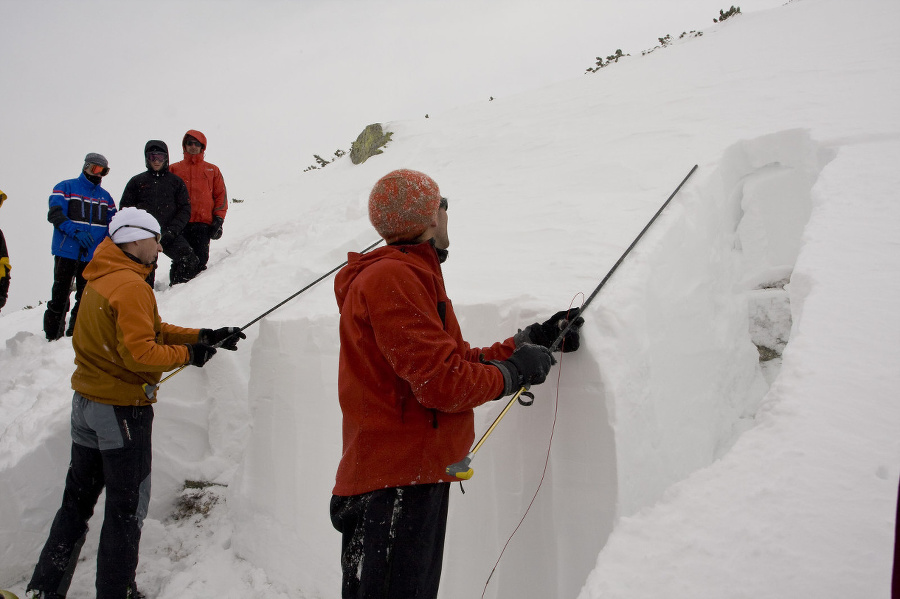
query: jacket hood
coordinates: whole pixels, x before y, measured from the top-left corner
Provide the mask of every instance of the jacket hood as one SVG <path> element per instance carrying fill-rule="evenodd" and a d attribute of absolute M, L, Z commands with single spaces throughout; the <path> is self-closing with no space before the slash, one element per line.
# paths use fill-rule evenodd
<path fill-rule="evenodd" d="M 95 249 L 92 259 L 85 268 L 83 275 L 87 281 L 91 281 L 114 272 L 124 270 L 135 272 L 141 279 L 145 279 L 153 269 L 153 265 L 145 265 L 135 261 L 123 252 L 110 238 L 106 237 Z"/>
<path fill-rule="evenodd" d="M 361 254 L 354 252 L 348 254 L 348 264 L 340 270 L 335 279 L 334 288 L 339 311 L 343 309 L 343 305 L 352 284 L 367 268 L 384 260 L 396 260 L 404 262 L 416 268 L 426 268 L 430 270 L 440 270 L 440 264 L 434 247 L 428 242 L 416 244 L 399 244 L 382 247 L 365 254 Z"/>
<path fill-rule="evenodd" d="M 182 140 L 182 147 L 184 158 L 187 162 L 196 163 L 203 161 L 207 144 L 207 138 L 203 133 L 197 130 L 188 130 L 185 134 Z M 201 151 L 197 154 L 193 155 L 188 153 L 186 149 L 185 142 L 189 136 L 198 140 L 202 145 Z"/>
<path fill-rule="evenodd" d="M 196 139 L 202 144 L 204 152 L 207 146 L 207 139 L 205 135 L 201 132 L 197 130 L 188 130 L 182 140 L 182 148 L 184 149 L 186 140 L 188 136 L 194 137 Z"/>
<path fill-rule="evenodd" d="M 145 159 L 145 164 L 148 171 L 152 171 L 150 164 L 146 157 L 147 153 L 152 150 L 162 151 L 166 153 L 167 157 L 162 169 L 158 172 L 163 172 L 167 170 L 170 162 L 168 158 L 169 151 L 166 143 L 160 140 L 149 140 L 145 145 L 144 151 Z"/>

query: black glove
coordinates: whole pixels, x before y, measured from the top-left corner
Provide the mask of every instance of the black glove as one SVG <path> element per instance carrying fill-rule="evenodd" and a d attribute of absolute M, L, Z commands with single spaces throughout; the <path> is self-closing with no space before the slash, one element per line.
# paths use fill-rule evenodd
<path fill-rule="evenodd" d="M 571 324 L 562 341 L 561 350 L 565 353 L 576 351 L 580 345 L 580 335 L 579 330 L 584 322 L 583 317 L 579 316 L 579 308 L 573 308 L 567 311 L 560 311 L 543 323 L 534 323 L 522 330 L 514 336 L 516 347 L 524 343 L 531 343 L 548 348 L 553 344 L 563 329 L 568 325 L 569 320 Z"/>
<path fill-rule="evenodd" d="M 2 309 L 5 305 L 7 301 L 7 296 L 0 296 L 0 309 Z"/>
<path fill-rule="evenodd" d="M 168 229 L 162 233 L 159 244 L 163 246 L 163 248 L 167 248 L 174 240 L 177 236 L 172 230 Z"/>
<path fill-rule="evenodd" d="M 218 351 L 213 346 L 201 342 L 188 345 L 190 355 L 189 364 L 194 366 L 201 367 Z"/>
<path fill-rule="evenodd" d="M 555 360 L 547 348 L 532 344 L 525 344 L 515 350 L 511 356 L 506 361 L 494 361 L 488 362 L 500 369 L 504 377 L 504 395 L 509 395 L 514 393 L 524 386 L 529 387 L 533 384 L 540 384 L 544 382 Z"/>
<path fill-rule="evenodd" d="M 223 226 L 224 220 L 220 217 L 214 217 L 211 225 L 210 226 L 210 239 L 217 240 L 221 238 L 223 233 Z"/>
<path fill-rule="evenodd" d="M 94 240 L 90 233 L 80 230 L 78 230 L 73 233 L 74 238 L 84 250 L 89 250 L 93 248 L 94 244 Z"/>
<path fill-rule="evenodd" d="M 206 344 L 220 347 L 230 351 L 235 351 L 237 348 L 237 343 L 242 339 L 246 339 L 246 335 L 242 333 L 240 328 L 234 327 L 223 327 L 215 330 L 207 329 L 201 329 L 199 337 L 199 341 Z"/>

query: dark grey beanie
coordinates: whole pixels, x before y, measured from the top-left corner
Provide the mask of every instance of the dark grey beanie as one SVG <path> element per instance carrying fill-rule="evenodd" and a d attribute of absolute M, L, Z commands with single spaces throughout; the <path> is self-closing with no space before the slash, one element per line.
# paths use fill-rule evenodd
<path fill-rule="evenodd" d="M 85 164 L 95 164 L 104 167 L 109 167 L 108 162 L 106 158 L 102 155 L 98 153 L 89 153 L 84 157 Z"/>

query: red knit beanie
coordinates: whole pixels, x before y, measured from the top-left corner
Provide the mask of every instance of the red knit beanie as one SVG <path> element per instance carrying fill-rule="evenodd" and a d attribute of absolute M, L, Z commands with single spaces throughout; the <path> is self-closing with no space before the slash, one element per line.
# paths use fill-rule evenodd
<path fill-rule="evenodd" d="M 369 196 L 369 218 L 376 231 L 389 243 L 414 239 L 423 233 L 431 223 L 438 210 L 441 195 L 438 186 L 431 178 L 421 172 L 405 169 L 400 169 L 387 174 L 376 183 Z"/>

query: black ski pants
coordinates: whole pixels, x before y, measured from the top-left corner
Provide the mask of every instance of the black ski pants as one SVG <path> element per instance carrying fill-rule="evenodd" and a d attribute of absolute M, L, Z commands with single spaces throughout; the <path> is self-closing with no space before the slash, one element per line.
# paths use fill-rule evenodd
<path fill-rule="evenodd" d="M 183 233 L 169 241 L 163 247 L 163 253 L 171 259 L 171 264 L 169 273 L 170 285 L 188 282 L 200 272 L 198 265 L 198 259 Z M 147 283 L 153 288 L 155 282 L 156 267 L 146 278 Z"/>
<path fill-rule="evenodd" d="M 73 397 L 71 462 L 68 470 L 62 504 L 53 521 L 48 539 L 44 546 L 28 587 L 64 597 L 67 593 L 96 503 L 102 490 L 106 489 L 105 511 L 98 549 L 96 583 L 97 599 L 125 599 L 128 587 L 134 582 L 142 526 L 149 504 L 153 407 L 122 407 L 103 404 L 85 398 L 76 392 Z"/>
<path fill-rule="evenodd" d="M 190 222 L 185 227 L 183 231 L 183 235 L 192 249 L 198 260 L 197 271 L 198 273 L 206 269 L 209 257 L 212 226 L 201 222 Z"/>
<path fill-rule="evenodd" d="M 199 261 L 186 237 L 182 233 L 176 237 L 164 247 L 164 253 L 171 259 L 170 276 L 170 285 L 188 282 L 199 273 Z"/>
<path fill-rule="evenodd" d="M 449 500 L 449 482 L 383 489 L 350 497 L 332 496 L 330 507 L 332 524 L 342 535 L 342 599 L 436 599 L 440 582 Z"/>
<path fill-rule="evenodd" d="M 51 299 L 48 301 L 44 316 L 44 331 L 48 340 L 54 340 L 60 338 L 63 334 L 65 324 L 66 314 L 69 310 L 69 298 L 74 278 L 76 289 L 74 306 L 71 311 L 68 330 L 70 335 L 73 331 L 81 299 L 86 283 L 83 272 L 88 263 L 73 259 L 54 256 L 54 279 L 51 292 Z"/>

